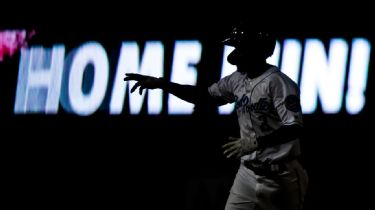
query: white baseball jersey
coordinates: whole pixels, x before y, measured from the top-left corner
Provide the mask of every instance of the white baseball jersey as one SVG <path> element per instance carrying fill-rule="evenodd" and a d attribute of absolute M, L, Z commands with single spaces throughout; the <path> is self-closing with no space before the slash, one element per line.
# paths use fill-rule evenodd
<path fill-rule="evenodd" d="M 235 107 L 238 117 L 241 138 L 248 139 L 251 137 L 259 137 L 267 135 L 278 129 L 283 125 L 299 124 L 302 125 L 302 114 L 300 106 L 299 93 L 299 89 L 295 82 L 291 80 L 288 76 L 283 73 L 276 66 L 272 66 L 261 75 L 253 79 L 248 78 L 246 74 L 237 71 L 210 86 L 208 90 L 211 96 L 223 99 L 229 103 L 235 102 Z M 289 142 L 274 146 L 260 149 L 246 156 L 246 159 L 257 160 L 270 163 L 287 158 L 298 156 L 300 152 L 299 138 Z"/>

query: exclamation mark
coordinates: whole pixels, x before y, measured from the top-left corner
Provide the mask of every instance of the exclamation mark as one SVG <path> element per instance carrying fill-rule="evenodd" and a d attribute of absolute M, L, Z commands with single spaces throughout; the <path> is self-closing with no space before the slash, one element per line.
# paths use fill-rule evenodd
<path fill-rule="evenodd" d="M 358 114 L 362 110 L 364 106 L 366 101 L 365 94 L 367 84 L 368 72 L 369 61 L 371 48 L 371 45 L 367 39 L 363 38 L 354 38 L 352 44 L 352 51 L 350 61 L 349 73 L 348 82 L 348 88 L 346 96 L 346 108 L 348 113 L 352 115 Z"/>

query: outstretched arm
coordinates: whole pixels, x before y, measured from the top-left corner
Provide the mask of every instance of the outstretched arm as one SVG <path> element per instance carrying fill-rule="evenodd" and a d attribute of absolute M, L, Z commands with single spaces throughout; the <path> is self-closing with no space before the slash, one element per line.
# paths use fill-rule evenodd
<path fill-rule="evenodd" d="M 176 96 L 177 97 L 185 101 L 195 104 L 197 104 L 202 93 L 201 94 L 196 86 L 188 85 L 183 85 L 164 80 L 163 78 L 157 78 L 155 77 L 138 74 L 131 73 L 127 73 L 125 79 L 124 77 L 124 81 L 129 81 L 133 80 L 137 83 L 132 87 L 131 92 L 132 94 L 138 87 L 139 89 L 139 94 L 142 94 L 143 89 L 161 89 Z M 206 94 L 208 95 L 208 90 Z"/>

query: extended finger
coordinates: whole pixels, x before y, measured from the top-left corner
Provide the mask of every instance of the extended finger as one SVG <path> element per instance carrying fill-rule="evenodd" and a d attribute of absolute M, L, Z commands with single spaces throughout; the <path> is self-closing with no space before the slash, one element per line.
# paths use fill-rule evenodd
<path fill-rule="evenodd" d="M 144 86 L 140 86 L 139 91 L 140 96 L 141 95 L 144 89 Z"/>
<path fill-rule="evenodd" d="M 132 80 L 131 76 L 126 76 L 126 78 L 125 76 L 123 80 L 125 81 L 129 81 Z"/>
<path fill-rule="evenodd" d="M 224 154 L 230 153 L 230 152 L 238 150 L 239 146 L 237 145 L 235 145 L 231 147 L 225 150 L 224 149 Z"/>
<path fill-rule="evenodd" d="M 132 73 L 127 73 L 124 75 L 128 76 L 123 80 L 129 81 L 127 80 L 136 80 L 138 81 L 144 79 L 145 76 L 143 75 Z"/>
<path fill-rule="evenodd" d="M 233 156 L 234 155 L 238 155 L 239 153 L 240 152 L 236 150 L 232 152 L 228 155 L 227 154 L 227 158 L 229 158 Z"/>
<path fill-rule="evenodd" d="M 126 73 L 125 76 L 124 81 L 135 80 L 134 78 L 134 74 L 130 73 Z"/>
<path fill-rule="evenodd" d="M 232 141 L 232 142 L 227 143 L 222 146 L 222 148 L 225 148 L 230 147 L 238 143 L 236 141 Z"/>
<path fill-rule="evenodd" d="M 140 86 L 141 86 L 140 82 L 138 82 L 132 87 L 131 92 L 132 93 Z"/>

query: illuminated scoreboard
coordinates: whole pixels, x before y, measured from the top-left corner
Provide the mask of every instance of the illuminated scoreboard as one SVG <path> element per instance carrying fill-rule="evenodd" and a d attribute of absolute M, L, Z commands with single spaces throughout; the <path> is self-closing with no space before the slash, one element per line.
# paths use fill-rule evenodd
<path fill-rule="evenodd" d="M 1 32 L 0 41 L 0 62 L 21 50 L 18 68 L 18 76 L 15 96 L 14 113 L 19 114 L 37 113 L 58 114 L 61 108 L 70 113 L 83 116 L 92 115 L 100 109 L 111 115 L 117 115 L 125 113 L 124 106 L 128 107 L 127 114 L 138 115 L 144 106 L 148 115 L 159 115 L 164 108 L 169 115 L 188 115 L 193 113 L 194 105 L 179 99 L 172 95 L 167 95 L 167 100 L 163 100 L 163 92 L 159 90 L 146 90 L 143 95 L 129 93 L 134 82 L 123 82 L 126 73 L 137 73 L 159 77 L 167 77 L 170 81 L 182 84 L 196 85 L 199 75 L 198 65 L 202 60 L 204 50 L 207 45 L 199 39 L 179 40 L 172 40 L 173 45 L 166 45 L 163 41 L 153 40 L 146 40 L 141 43 L 136 41 L 118 41 L 119 51 L 115 58 L 107 53 L 114 49 L 106 49 L 100 41 L 91 41 L 83 42 L 69 50 L 64 43 L 53 44 L 48 47 L 41 45 L 28 45 L 26 41 L 35 35 L 35 31 L 15 30 Z M 363 109 L 366 103 L 366 96 L 371 50 L 371 40 L 363 37 L 355 37 L 348 39 L 336 37 L 323 40 L 319 38 L 286 38 L 277 42 L 273 56 L 268 59 L 269 63 L 279 66 L 281 70 L 299 85 L 301 92 L 301 102 L 302 110 L 306 115 L 315 113 L 319 104 L 323 113 L 334 114 L 343 111 L 352 115 L 359 114 Z M 222 78 L 236 71 L 236 67 L 228 63 L 226 58 L 234 48 L 222 45 L 219 58 L 213 62 L 218 64 L 218 68 L 213 70 Z M 232 113 L 234 109 L 234 103 L 218 107 L 218 114 L 225 115 Z M 166 59 L 171 62 L 166 65 Z M 166 54 L 167 50 L 172 53 Z"/>
<path fill-rule="evenodd" d="M 121 114 L 123 110 L 125 94 L 129 95 L 129 113 L 135 115 L 139 113 L 147 95 L 147 113 L 151 115 L 156 115 L 161 113 L 163 106 L 167 106 L 168 114 L 179 115 L 187 115 L 193 112 L 194 105 L 183 101 L 172 95 L 168 95 L 168 103 L 163 105 L 162 90 L 146 90 L 148 94 L 128 94 L 134 82 L 125 83 L 123 80 L 125 73 L 138 73 L 160 77 L 164 76 L 165 45 L 160 41 L 146 41 L 142 54 L 139 45 L 136 41 L 123 41 L 121 46 L 116 69 L 110 69 L 110 61 L 106 50 L 99 42 L 91 41 L 82 44 L 69 52 L 66 52 L 64 44 L 56 44 L 49 48 L 41 46 L 32 46 L 22 50 L 20 60 L 14 112 L 18 114 L 36 113 L 57 114 L 59 110 L 59 103 L 66 111 L 80 115 L 90 115 L 96 112 L 103 104 L 104 97 L 109 94 L 108 114 L 113 115 Z M 288 39 L 278 42 L 273 56 L 267 60 L 271 63 L 277 65 L 298 84 L 301 90 L 301 101 L 302 109 L 305 114 L 311 114 L 315 112 L 319 101 L 324 113 L 334 114 L 344 109 L 349 114 L 357 114 L 361 112 L 366 102 L 365 92 L 367 85 L 371 47 L 370 41 L 364 38 L 353 38 L 349 43 L 346 39 L 336 38 L 330 39 L 328 51 L 321 40 L 317 38 L 310 38 L 302 41 L 295 39 Z M 174 44 L 170 80 L 177 83 L 195 85 L 197 81 L 197 64 L 201 61 L 203 45 L 200 40 L 176 40 Z M 226 57 L 233 49 L 229 47 L 223 47 L 222 53 L 221 68 L 216 70 L 224 77 L 237 69 L 226 61 Z M 230 114 L 233 110 L 235 105 L 226 105 L 218 108 L 219 114 Z M 109 83 L 109 78 L 113 78 L 113 82 Z"/>

